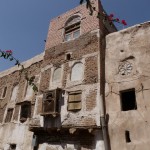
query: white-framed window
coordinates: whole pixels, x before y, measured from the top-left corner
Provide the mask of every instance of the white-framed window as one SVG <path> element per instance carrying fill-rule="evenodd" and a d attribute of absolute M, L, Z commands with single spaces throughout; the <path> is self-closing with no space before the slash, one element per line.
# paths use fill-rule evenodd
<path fill-rule="evenodd" d="M 16 101 L 18 93 L 19 86 L 17 85 L 13 87 L 11 98 L 11 101 Z"/>
<path fill-rule="evenodd" d="M 53 73 L 52 82 L 60 82 L 61 80 L 61 68 L 56 68 Z"/>
<path fill-rule="evenodd" d="M 77 15 L 74 16 L 71 17 L 71 19 L 70 17 L 66 23 L 65 27 L 64 40 L 64 41 L 68 41 L 78 38 L 80 35 L 80 29 L 81 17 Z"/>
<path fill-rule="evenodd" d="M 79 81 L 83 79 L 83 64 L 80 62 L 78 62 L 74 64 L 72 68 L 71 75 L 71 81 Z"/>

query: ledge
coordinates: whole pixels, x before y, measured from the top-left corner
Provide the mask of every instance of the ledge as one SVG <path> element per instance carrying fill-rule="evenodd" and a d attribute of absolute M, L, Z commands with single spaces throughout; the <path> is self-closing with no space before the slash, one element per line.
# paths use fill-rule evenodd
<path fill-rule="evenodd" d="M 51 113 L 53 112 L 49 112 L 47 113 L 40 113 L 41 116 L 49 116 L 56 117 L 61 114 L 57 112 Z"/>

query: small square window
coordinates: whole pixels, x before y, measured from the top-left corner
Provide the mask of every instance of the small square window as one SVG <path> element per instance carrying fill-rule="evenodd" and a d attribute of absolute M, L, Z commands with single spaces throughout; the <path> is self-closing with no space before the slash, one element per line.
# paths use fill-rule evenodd
<path fill-rule="evenodd" d="M 11 121 L 12 116 L 13 112 L 13 109 L 9 109 L 8 108 L 7 113 L 5 120 L 6 123 Z"/>
<path fill-rule="evenodd" d="M 82 95 L 81 91 L 77 91 L 75 92 L 71 92 L 69 93 L 68 102 L 68 110 L 71 111 L 76 111 L 81 110 L 81 95 Z"/>
<path fill-rule="evenodd" d="M 121 107 L 122 111 L 135 110 L 137 109 L 136 98 L 135 93 L 135 89 L 128 89 L 130 90 L 120 91 L 121 105 Z"/>

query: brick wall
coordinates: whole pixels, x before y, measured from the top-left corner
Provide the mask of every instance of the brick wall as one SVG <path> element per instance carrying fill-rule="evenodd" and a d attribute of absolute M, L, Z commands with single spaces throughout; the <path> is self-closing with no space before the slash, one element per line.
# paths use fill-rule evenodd
<path fill-rule="evenodd" d="M 81 17 L 81 35 L 83 35 L 88 32 L 93 30 L 98 29 L 100 28 L 102 32 L 107 32 L 101 20 L 100 20 L 95 16 L 97 16 L 97 12 L 94 12 L 93 16 L 89 15 L 89 10 L 87 10 L 86 5 L 87 4 L 83 4 L 55 18 L 51 20 L 50 25 L 48 32 L 47 40 L 45 48 L 45 50 L 57 45 L 64 42 L 64 29 L 66 21 L 72 16 L 76 14 L 79 14 Z M 102 13 L 103 9 L 99 0 L 93 0 L 93 6 Z"/>

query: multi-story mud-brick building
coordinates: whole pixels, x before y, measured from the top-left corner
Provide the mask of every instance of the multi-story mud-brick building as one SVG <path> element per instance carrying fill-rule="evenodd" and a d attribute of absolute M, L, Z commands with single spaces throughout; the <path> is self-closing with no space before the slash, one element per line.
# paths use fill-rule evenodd
<path fill-rule="evenodd" d="M 109 125 L 109 134 L 111 145 L 111 150 L 149 150 L 150 148 L 150 112 L 150 21 L 142 24 L 136 25 L 118 32 L 112 33 L 106 36 L 106 46 L 105 69 L 105 82 L 106 80 L 105 92 L 106 112 L 109 116 L 108 127 Z"/>
<path fill-rule="evenodd" d="M 0 74 L 0 91 L 1 95 L 0 116 L 0 149 L 9 150 L 59 150 L 66 149 L 87 150 L 91 149 L 104 150 L 104 137 L 103 137 L 101 117 L 104 117 L 102 104 L 102 93 L 105 91 L 100 86 L 100 81 L 104 76 L 104 72 L 100 73 L 104 68 L 104 58 L 101 56 L 104 54 L 105 42 L 103 39 L 105 35 L 111 32 L 116 31 L 115 27 L 109 25 L 105 26 L 103 20 L 97 18 L 97 12 L 90 16 L 85 4 L 83 4 L 51 20 L 45 47 L 45 52 L 23 63 L 24 66 L 27 71 L 29 76 L 35 76 L 35 83 L 39 90 L 35 93 L 27 82 L 23 73 L 21 75 L 18 67 L 14 67 L 1 73 Z M 93 6 L 103 14 L 103 8 L 98 0 L 93 0 Z"/>
<path fill-rule="evenodd" d="M 149 22 L 132 27 L 118 32 L 110 33 L 116 31 L 114 26 L 109 24 L 105 17 L 101 16 L 99 20 L 95 11 L 91 17 L 86 7 L 85 3 L 51 20 L 44 52 L 41 54 L 23 63 L 24 67 L 28 73 L 29 77 L 35 76 L 34 82 L 38 88 L 38 92 L 34 92 L 32 88 L 25 78 L 25 74 L 20 72 L 20 70 L 17 66 L 0 73 L 0 150 L 61 150 L 65 149 L 74 150 L 149 150 L 150 140 L 149 98 L 150 80 L 150 24 Z M 98 0 L 93 0 L 92 6 L 103 14 L 103 8 Z"/>

